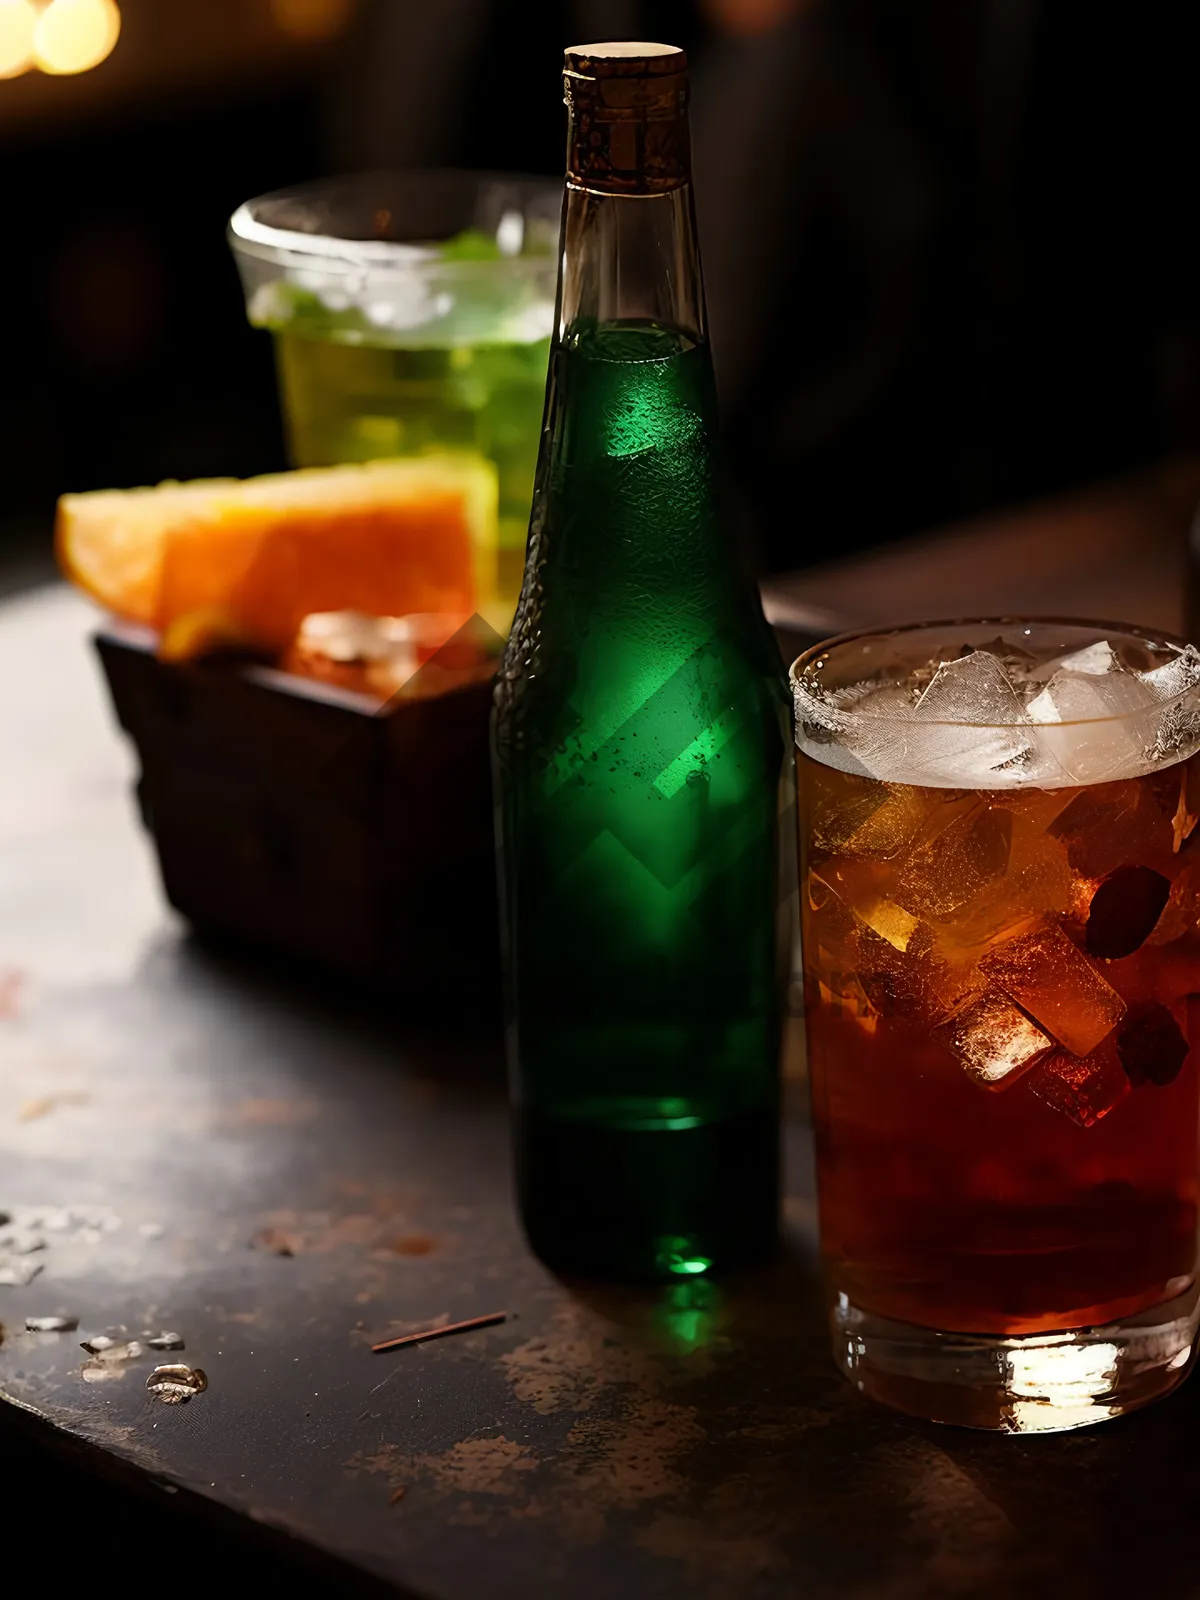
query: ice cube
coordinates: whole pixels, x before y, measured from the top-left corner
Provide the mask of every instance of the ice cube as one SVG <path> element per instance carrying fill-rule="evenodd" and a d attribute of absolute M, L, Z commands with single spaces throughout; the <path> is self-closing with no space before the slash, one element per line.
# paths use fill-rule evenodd
<path fill-rule="evenodd" d="M 1200 746 L 1200 651 L 1189 645 L 1168 662 L 1141 675 L 1141 681 L 1152 693 L 1158 711 L 1147 731 L 1147 758 L 1155 765 L 1181 760 L 1195 753 Z"/>
<path fill-rule="evenodd" d="M 1126 1011 L 1124 1001 L 1099 974 L 1065 934 L 1056 926 L 1046 925 L 1034 932 L 1021 934 L 989 952 L 980 962 L 980 970 L 1073 1055 L 1086 1057 L 1112 1032 Z"/>
<path fill-rule="evenodd" d="M 1037 743 L 1076 783 L 1085 784 L 1138 773 L 1146 767 L 1146 729 L 1140 713 L 1147 711 L 1153 702 L 1139 678 L 1124 672 L 1095 673 L 1059 670 L 1029 704 L 1028 715 L 1037 728 Z"/>
<path fill-rule="evenodd" d="M 931 814 L 898 878 L 905 897 L 916 912 L 944 918 L 980 892 L 990 882 L 1003 877 L 1008 864 L 1012 821 L 1010 812 L 992 807 L 974 796 L 945 803 Z"/>
<path fill-rule="evenodd" d="M 1048 832 L 1065 845 L 1071 868 L 1087 878 L 1102 878 L 1136 854 L 1144 859 L 1159 853 L 1168 858 L 1172 851 L 1172 826 L 1169 813 L 1162 805 L 1155 780 L 1135 784 L 1122 782 L 1094 785 L 1077 794 L 1050 825 Z"/>
<path fill-rule="evenodd" d="M 1159 702 L 1170 700 L 1200 686 L 1200 652 L 1194 645 L 1189 644 L 1163 665 L 1138 675 L 1141 682 L 1150 688 L 1154 699 Z"/>
<path fill-rule="evenodd" d="M 873 1035 L 877 1027 L 879 1014 L 854 972 L 828 972 L 818 979 L 818 993 L 821 1004 L 836 1014 L 852 1021 L 869 1035 Z"/>
<path fill-rule="evenodd" d="M 853 913 L 858 920 L 900 951 L 905 951 L 919 919 L 883 893 L 876 875 L 868 864 L 844 860 L 832 860 L 810 870 L 809 902 L 817 909 L 824 905 L 826 892 L 837 896 Z"/>
<path fill-rule="evenodd" d="M 832 690 L 815 678 L 801 677 L 793 683 L 794 724 L 796 744 L 802 750 L 806 750 L 818 762 L 844 772 L 861 773 L 865 770 L 849 751 L 846 744 L 854 729 L 855 719 L 843 703 L 846 697 L 843 692 Z"/>
<path fill-rule="evenodd" d="M 1080 882 L 1071 871 L 1063 844 L 1042 828 L 1036 826 L 1023 811 L 1014 811 L 1008 865 L 1007 887 L 1014 899 L 1043 913 L 1081 911 L 1085 908 L 1088 886 Z"/>
<path fill-rule="evenodd" d="M 1178 761 L 1200 749 L 1200 692 L 1200 651 L 1188 644 L 1157 666 L 1143 668 L 1142 659 L 1129 663 L 1135 670 L 1125 672 L 1125 683 L 1135 685 L 1144 698 L 1144 709 L 1128 718 L 1124 731 L 1129 742 L 1140 741 L 1142 749 L 1139 770 L 1146 771 Z M 1138 650 L 1138 657 L 1148 661 L 1154 659 L 1149 650 Z M 1119 770 L 1125 775 L 1132 775 L 1133 767 L 1124 766 Z"/>
<path fill-rule="evenodd" d="M 1070 870 L 1063 847 L 1032 822 L 1024 810 L 1015 807 L 1010 813 L 1012 823 L 1006 874 L 989 879 L 977 893 L 944 918 L 930 918 L 940 949 L 949 959 L 977 961 L 993 946 L 1040 925 L 1048 913 L 1085 913 L 1089 886 L 1078 881 Z"/>
<path fill-rule="evenodd" d="M 815 871 L 808 874 L 807 895 L 811 915 L 804 920 L 803 955 L 807 993 L 810 1000 L 822 987 L 832 992 L 841 992 L 844 980 L 856 970 L 861 926 L 826 882 Z"/>
<path fill-rule="evenodd" d="M 957 786 L 985 785 L 997 775 L 1020 768 L 1030 760 L 1035 748 L 1027 729 L 1028 718 L 1022 702 L 998 657 L 988 651 L 976 651 L 940 665 L 913 709 L 914 734 L 906 753 L 910 767 L 931 782 L 953 783 Z"/>
<path fill-rule="evenodd" d="M 1147 761 L 1152 766 L 1168 765 L 1188 758 L 1200 751 L 1200 700 L 1195 696 L 1189 696 L 1168 704 L 1155 727 L 1153 739 L 1147 745 Z"/>
<path fill-rule="evenodd" d="M 404 630 L 404 619 L 373 616 L 352 609 L 305 615 L 283 663 L 288 671 L 360 692 L 387 697 L 416 672 L 419 663 L 416 651 Z M 452 619 L 446 637 L 453 631 Z"/>
<path fill-rule="evenodd" d="M 1111 1045 L 1100 1051 L 1080 1057 L 1065 1051 L 1057 1051 L 1036 1066 L 1026 1080 L 1034 1094 L 1054 1109 L 1066 1115 L 1083 1127 L 1091 1127 L 1109 1113 L 1129 1091 L 1129 1083 Z"/>
<path fill-rule="evenodd" d="M 900 951 L 906 951 L 911 938 L 919 924 L 919 920 L 897 903 L 886 899 L 879 899 L 858 914 L 869 929 Z"/>
<path fill-rule="evenodd" d="M 1102 640 L 1057 658 L 1041 667 L 1034 676 L 1043 680 L 1051 678 L 1060 671 L 1092 675 L 1102 675 L 1112 672 L 1122 672 L 1126 670 L 1109 641 Z"/>
<path fill-rule="evenodd" d="M 810 869 L 807 880 L 806 896 L 811 916 L 806 919 L 804 938 L 806 943 L 825 947 L 832 961 L 849 969 L 854 968 L 859 926 L 850 909 L 841 899 L 823 874 L 832 876 L 825 863 L 818 868 Z"/>
<path fill-rule="evenodd" d="M 795 686 L 797 744 L 821 763 L 849 774 L 869 775 L 895 786 L 1006 787 L 1030 781 L 1029 768 L 1038 755 L 1021 700 L 1000 656 L 985 648 L 919 669 L 907 668 L 904 683 L 865 682 L 835 691 L 806 681 Z M 1065 774 L 1050 764 L 1047 781 L 1064 781 Z M 829 844 L 842 849 L 845 835 Z"/>
<path fill-rule="evenodd" d="M 809 908 L 815 912 L 822 912 L 837 898 L 836 891 L 829 879 L 832 875 L 824 863 L 819 867 L 810 868 L 807 877 L 806 891 Z"/>
<path fill-rule="evenodd" d="M 871 686 L 854 703 L 852 716 L 844 741 L 848 759 L 854 763 L 853 769 L 866 772 L 881 780 L 896 782 L 912 782 L 907 753 L 914 706 L 907 688 L 895 685 Z"/>
<path fill-rule="evenodd" d="M 978 726 L 1019 725 L 1026 721 L 1023 706 L 999 658 L 988 651 L 973 651 L 954 660 L 941 663 L 914 708 L 914 716 L 919 720 L 968 723 Z"/>
<path fill-rule="evenodd" d="M 883 802 L 868 814 L 848 837 L 845 849 L 851 855 L 886 860 L 893 859 L 913 840 L 925 821 L 928 809 L 927 801 L 918 790 L 910 786 L 893 784 L 885 786 Z"/>
<path fill-rule="evenodd" d="M 1170 880 L 1152 868 L 1136 865 L 1125 865 L 1115 869 L 1100 884 L 1092 898 L 1088 913 L 1084 943 L 1088 954 L 1106 959 L 1122 958 L 1139 949 L 1153 931 L 1172 891 Z"/>
<path fill-rule="evenodd" d="M 930 920 L 938 954 L 954 965 L 975 965 L 992 949 L 1004 942 L 1039 927 L 1043 919 L 1039 911 L 1032 909 L 1008 892 L 1008 882 L 1002 880 L 984 891 L 967 905 L 943 920 Z"/>
<path fill-rule="evenodd" d="M 1117 1052 L 1128 1079 L 1135 1088 L 1147 1085 L 1165 1087 L 1176 1079 L 1189 1053 L 1188 1041 L 1168 1008 L 1157 1001 L 1132 1007 L 1117 1032 Z"/>
<path fill-rule="evenodd" d="M 996 1089 L 1009 1087 L 1043 1054 L 1052 1047 L 1052 1041 L 1004 995 L 988 989 L 937 1030 L 966 1071 L 985 1087 Z"/>
<path fill-rule="evenodd" d="M 849 781 L 849 775 L 842 774 L 837 788 L 827 788 L 825 776 L 819 768 L 809 776 L 809 810 L 813 843 L 818 850 L 839 854 L 847 849 L 849 842 L 885 802 L 888 791 L 884 786 L 868 779 L 861 778 L 859 791 L 844 792 L 841 787 Z"/>
<path fill-rule="evenodd" d="M 836 776 L 816 763 L 807 775 L 807 800 L 813 844 L 823 852 L 886 860 L 896 856 L 920 829 L 928 805 L 919 791 L 907 786 L 886 784 L 873 779 L 841 773 Z"/>
<path fill-rule="evenodd" d="M 923 1029 L 933 1028 L 963 1007 L 981 983 L 973 967 L 955 965 L 941 958 L 929 931 L 922 923 L 914 932 L 903 952 L 868 928 L 861 931 L 857 955 L 857 975 L 876 1012 L 883 1018 L 900 1018 Z"/>

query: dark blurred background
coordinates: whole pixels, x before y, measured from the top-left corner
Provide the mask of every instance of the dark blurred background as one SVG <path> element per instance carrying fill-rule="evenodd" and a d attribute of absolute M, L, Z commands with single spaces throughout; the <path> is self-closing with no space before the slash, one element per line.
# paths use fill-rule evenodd
<path fill-rule="evenodd" d="M 356 166 L 448 163 L 558 173 L 562 162 L 561 46 L 585 37 L 666 37 L 693 54 L 697 185 L 713 327 L 732 460 L 761 568 L 778 572 L 989 509 L 1106 477 L 1200 446 L 1200 274 L 1196 269 L 1193 78 L 1200 27 L 1194 6 L 1099 7 L 1073 0 L 243 0 L 119 0 L 123 32 L 110 57 L 88 73 L 0 78 L 0 177 L 7 218 L 2 266 L 7 381 L 0 497 L 0 552 L 14 572 L 46 568 L 53 503 L 60 491 L 275 469 L 283 460 L 268 336 L 248 328 L 223 228 L 241 199 L 289 183 Z"/>

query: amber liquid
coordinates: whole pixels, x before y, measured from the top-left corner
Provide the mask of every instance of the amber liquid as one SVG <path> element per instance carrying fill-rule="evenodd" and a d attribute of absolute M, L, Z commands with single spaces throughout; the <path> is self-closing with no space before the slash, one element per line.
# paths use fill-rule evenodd
<path fill-rule="evenodd" d="M 801 840 L 807 1026 L 819 1173 L 822 1244 L 831 1291 L 876 1314 L 942 1330 L 1013 1335 L 1105 1324 L 1168 1300 L 1191 1284 L 1196 1264 L 1198 1130 L 1200 1046 L 1200 831 L 1190 832 L 1189 786 L 1200 786 L 1199 758 L 1144 777 L 1082 789 L 970 792 L 884 784 L 831 770 L 800 754 Z M 1042 1033 L 1044 1047 L 991 1084 L 963 1062 L 995 1045 L 970 1033 L 971 1007 L 999 1003 L 1018 1029 L 1017 1057 Z"/>

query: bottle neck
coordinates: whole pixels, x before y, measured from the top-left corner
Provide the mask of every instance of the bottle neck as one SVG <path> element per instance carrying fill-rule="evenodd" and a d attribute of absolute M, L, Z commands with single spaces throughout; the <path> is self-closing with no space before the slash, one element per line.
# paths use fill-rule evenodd
<path fill-rule="evenodd" d="M 678 333 L 691 345 L 706 341 L 706 318 L 691 186 L 687 184 L 654 196 L 604 194 L 567 182 L 563 220 L 563 251 L 557 325 L 558 341 L 566 345 L 581 328 L 622 323 L 648 323 Z"/>
<path fill-rule="evenodd" d="M 579 331 L 616 324 L 649 324 L 679 336 L 686 346 L 706 342 L 706 318 L 691 185 L 687 71 L 683 52 L 668 46 L 609 46 L 568 50 L 564 83 L 568 117 L 567 158 L 557 329 L 559 344 L 568 344 Z"/>
<path fill-rule="evenodd" d="M 685 347 L 705 341 L 705 314 L 690 179 L 687 59 L 682 49 L 642 41 L 570 47 L 565 53 L 564 100 L 568 110 L 566 176 L 557 326 L 558 343 L 566 345 L 590 329 L 632 324 L 649 325 L 679 336 Z"/>

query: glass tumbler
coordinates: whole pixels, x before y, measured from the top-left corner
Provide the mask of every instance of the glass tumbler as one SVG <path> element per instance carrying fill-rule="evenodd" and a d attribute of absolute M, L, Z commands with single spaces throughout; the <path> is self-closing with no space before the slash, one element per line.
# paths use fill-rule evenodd
<path fill-rule="evenodd" d="M 481 608 L 492 623 L 506 629 L 519 594 L 554 312 L 561 193 L 558 185 L 497 174 L 430 171 L 368 174 L 320 182 L 247 201 L 232 216 L 228 234 L 243 282 L 249 319 L 274 335 L 286 435 L 293 466 L 318 466 L 424 453 L 469 452 L 492 464 L 499 483 L 494 572 Z"/>
<path fill-rule="evenodd" d="M 1200 654 L 1189 644 L 1121 625 L 1005 619 L 937 624 L 842 637 L 807 652 L 792 667 L 798 753 L 806 1025 L 817 1149 L 821 1237 L 836 1360 L 862 1392 L 930 1419 L 1017 1432 L 1067 1429 L 1121 1414 L 1168 1392 L 1183 1379 L 1195 1354 L 1200 973 Z"/>

